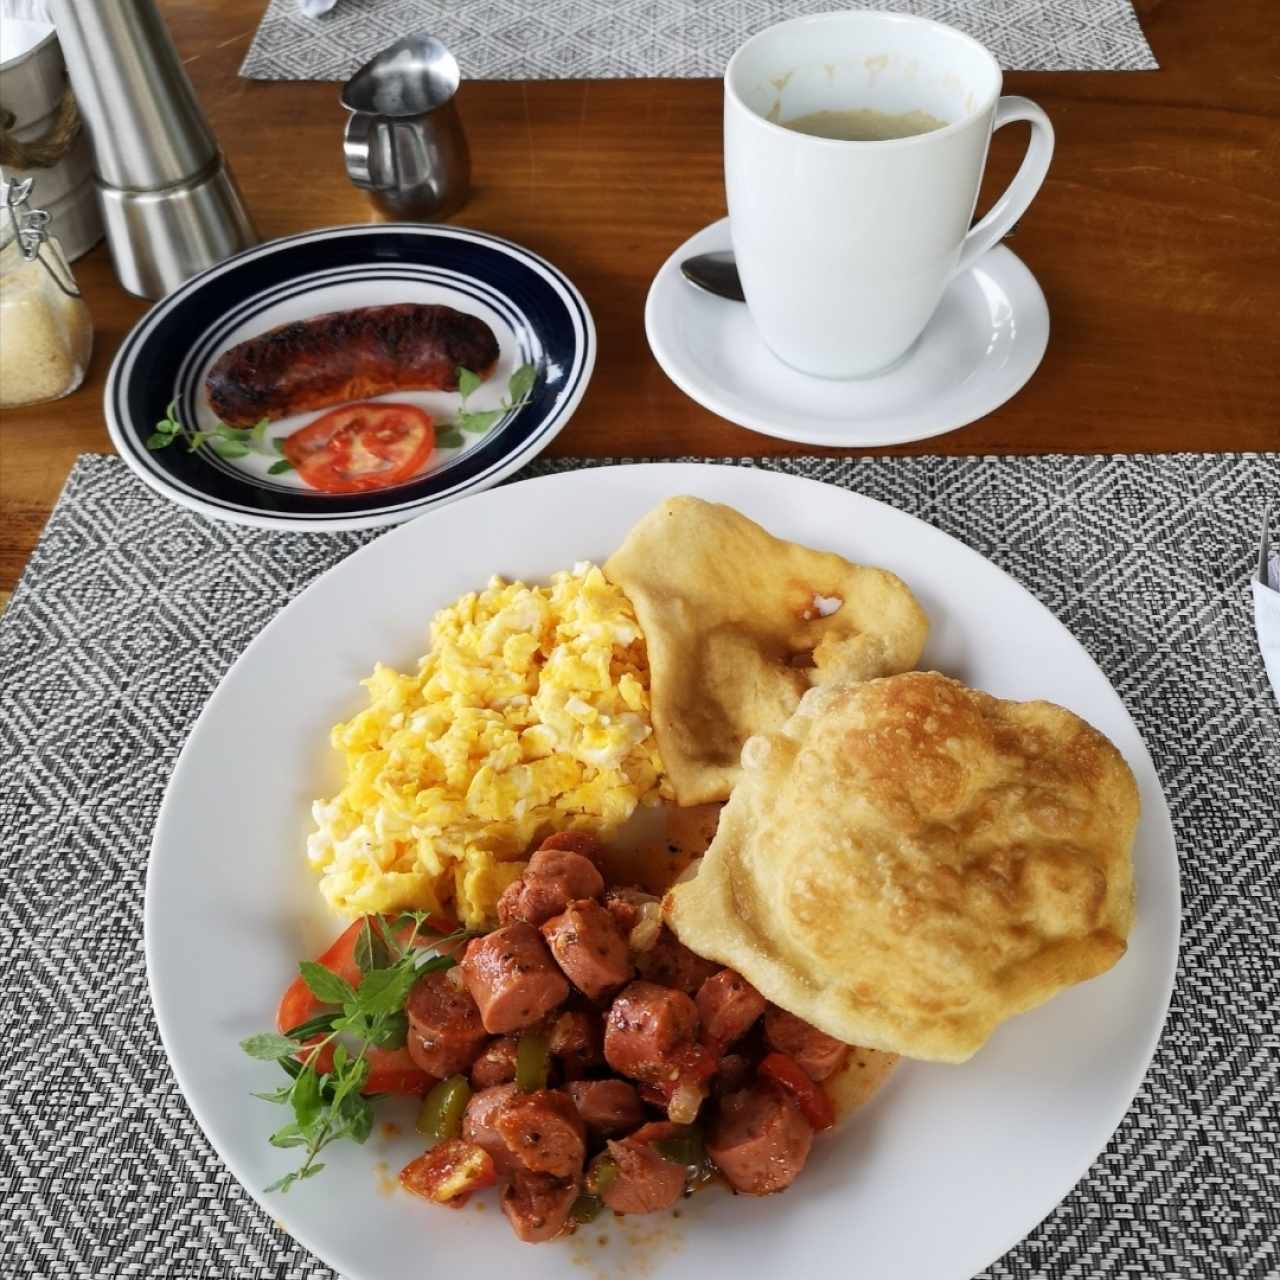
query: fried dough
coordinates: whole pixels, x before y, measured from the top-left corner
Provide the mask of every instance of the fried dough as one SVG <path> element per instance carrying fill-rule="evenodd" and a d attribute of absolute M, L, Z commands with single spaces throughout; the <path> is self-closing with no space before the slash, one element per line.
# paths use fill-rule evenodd
<path fill-rule="evenodd" d="M 750 735 L 778 730 L 810 687 L 839 679 L 862 679 L 910 670 L 918 660 L 927 636 L 928 621 L 907 586 L 893 574 L 776 538 L 732 508 L 691 497 L 675 497 L 645 515 L 604 567 L 606 576 L 627 593 L 645 635 L 651 671 L 651 712 L 656 741 L 679 805 L 724 801 L 740 774 L 741 747 Z"/>
<path fill-rule="evenodd" d="M 1132 846 L 1139 814 L 1138 788 L 1117 748 L 1079 717 L 1052 703 L 1003 701 L 935 673 L 915 673 L 812 690 L 782 731 L 751 738 L 743 751 L 744 774 L 722 814 L 716 836 L 693 878 L 674 886 L 663 907 L 678 937 L 695 952 L 736 969 L 771 1000 L 842 1041 L 917 1058 L 959 1063 L 973 1055 L 1000 1022 L 1110 968 L 1124 954 L 1133 914 Z"/>

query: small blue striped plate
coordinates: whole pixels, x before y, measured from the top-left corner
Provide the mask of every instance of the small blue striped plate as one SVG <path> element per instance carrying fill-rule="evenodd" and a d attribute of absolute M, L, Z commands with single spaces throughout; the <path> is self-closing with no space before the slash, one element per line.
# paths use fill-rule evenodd
<path fill-rule="evenodd" d="M 499 237 L 456 227 L 413 223 L 327 228 L 276 240 L 236 255 L 195 276 L 149 311 L 125 339 L 110 369 L 104 401 L 106 419 L 115 448 L 143 481 L 166 497 L 209 516 L 252 526 L 314 531 L 359 529 L 395 523 L 495 484 L 544 449 L 572 416 L 591 377 L 596 351 L 595 325 L 581 294 L 563 273 L 539 256 Z M 525 362 L 534 365 L 537 379 L 529 399 L 481 434 L 464 436 L 458 447 L 436 449 L 423 473 L 395 487 L 362 493 L 328 494 L 309 488 L 294 473 L 268 474 L 275 458 L 257 452 L 234 460 L 218 456 L 206 443 L 191 453 L 182 442 L 152 451 L 145 444 L 172 402 L 183 424 L 206 429 L 216 422 L 203 388 L 209 366 L 226 348 L 281 324 L 334 310 L 402 302 L 443 303 L 485 319 L 497 336 L 501 354 L 493 375 L 469 400 L 469 410 L 499 408 L 511 373 Z M 417 404 L 444 425 L 458 412 L 456 393 L 399 390 L 382 399 Z M 282 439 L 327 409 L 272 422 L 268 438 Z"/>

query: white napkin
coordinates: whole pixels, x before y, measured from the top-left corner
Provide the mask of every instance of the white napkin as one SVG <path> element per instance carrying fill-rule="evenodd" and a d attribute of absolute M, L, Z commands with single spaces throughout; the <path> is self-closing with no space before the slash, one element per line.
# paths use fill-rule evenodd
<path fill-rule="evenodd" d="M 1272 553 L 1269 558 L 1266 585 L 1254 578 L 1252 585 L 1254 599 L 1256 628 L 1265 666 L 1276 697 L 1280 702 L 1280 553 Z"/>

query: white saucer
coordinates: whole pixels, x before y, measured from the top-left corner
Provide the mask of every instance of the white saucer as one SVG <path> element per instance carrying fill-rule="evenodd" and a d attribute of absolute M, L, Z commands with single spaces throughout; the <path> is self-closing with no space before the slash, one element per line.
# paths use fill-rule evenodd
<path fill-rule="evenodd" d="M 1028 268 L 1007 247 L 997 246 L 950 284 L 924 333 L 901 361 L 882 375 L 860 380 L 828 380 L 803 374 L 780 361 L 762 342 L 745 305 L 716 298 L 691 286 L 680 274 L 679 263 L 693 254 L 732 248 L 727 217 L 703 229 L 677 249 L 658 272 L 648 294 L 645 314 L 646 334 L 655 358 L 674 383 L 693 399 L 724 418 L 766 435 L 808 444 L 844 447 L 892 445 L 927 438 L 961 427 L 991 412 L 1010 398 L 1028 381 L 1043 357 L 1049 334 L 1049 317 L 1044 295 Z"/>

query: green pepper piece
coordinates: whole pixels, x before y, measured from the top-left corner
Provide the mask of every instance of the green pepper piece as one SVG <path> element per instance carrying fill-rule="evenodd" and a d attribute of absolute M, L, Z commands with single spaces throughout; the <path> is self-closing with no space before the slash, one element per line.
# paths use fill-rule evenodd
<path fill-rule="evenodd" d="M 577 1197 L 570 1209 L 570 1215 L 574 1221 L 580 1224 L 586 1224 L 592 1222 L 600 1213 L 604 1207 L 603 1201 L 596 1195 L 585 1194 Z"/>
<path fill-rule="evenodd" d="M 462 1075 L 454 1075 L 440 1082 L 426 1095 L 420 1108 L 416 1122 L 416 1129 L 426 1137 L 441 1140 L 455 1138 L 460 1135 L 463 1114 L 472 1094 L 467 1078 Z"/>
<path fill-rule="evenodd" d="M 550 1053 L 548 1036 L 535 1032 L 525 1032 L 518 1041 L 515 1082 L 523 1092 L 532 1092 L 546 1088 L 550 1069 Z"/>
<path fill-rule="evenodd" d="M 609 1159 L 604 1159 L 596 1162 L 586 1180 L 587 1191 L 600 1198 L 613 1184 L 619 1176 L 619 1168 L 615 1160 Z"/>
<path fill-rule="evenodd" d="M 659 1140 L 653 1143 L 654 1149 L 667 1160 L 686 1167 L 698 1167 L 704 1162 L 705 1153 L 701 1130 L 695 1126 L 689 1128 L 683 1133 Z"/>

